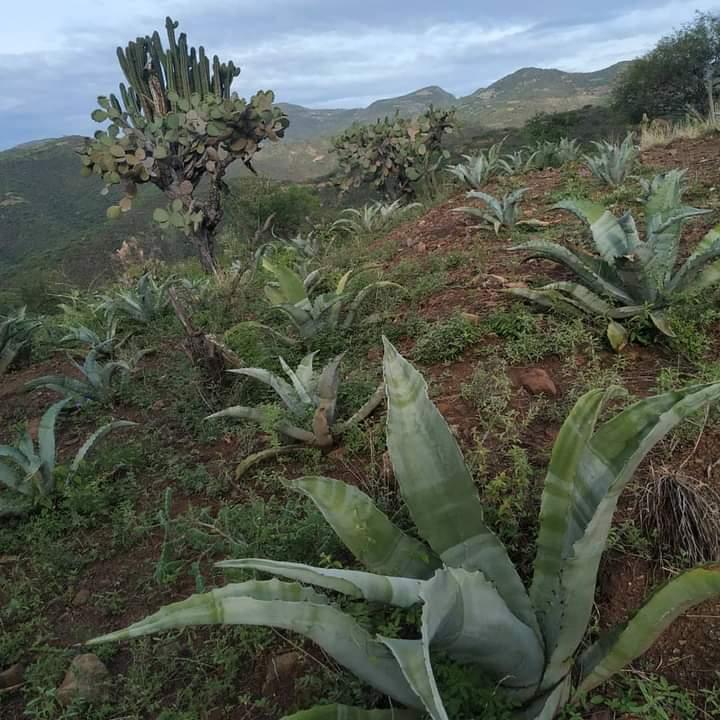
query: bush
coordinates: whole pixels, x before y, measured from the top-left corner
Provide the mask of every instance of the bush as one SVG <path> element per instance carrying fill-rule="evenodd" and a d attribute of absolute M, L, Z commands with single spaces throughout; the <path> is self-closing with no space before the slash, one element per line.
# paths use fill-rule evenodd
<path fill-rule="evenodd" d="M 631 64 L 619 80 L 613 92 L 613 107 L 624 114 L 634 122 L 639 122 L 646 113 L 651 118 L 683 115 L 689 105 L 705 113 L 708 109 L 708 97 L 705 79 L 706 70 L 720 61 L 720 15 L 698 14 L 696 20 L 673 34 L 662 38 L 654 49 Z"/>

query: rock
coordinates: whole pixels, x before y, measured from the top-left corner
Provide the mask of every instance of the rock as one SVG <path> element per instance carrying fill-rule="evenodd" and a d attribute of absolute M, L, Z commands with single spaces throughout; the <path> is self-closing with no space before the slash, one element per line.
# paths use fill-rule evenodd
<path fill-rule="evenodd" d="M 0 689 L 9 689 L 23 684 L 25 669 L 24 664 L 16 663 L 0 673 Z"/>
<path fill-rule="evenodd" d="M 545 394 L 554 397 L 558 395 L 557 386 L 547 371 L 542 368 L 525 368 L 517 371 L 516 379 L 519 385 L 532 395 Z"/>
<path fill-rule="evenodd" d="M 67 706 L 71 704 L 75 698 L 79 697 L 88 702 L 97 702 L 108 698 L 110 687 L 110 673 L 102 661 L 95 654 L 89 653 L 80 655 L 74 658 L 61 684 L 56 691 L 56 698 L 60 705 Z"/>
<path fill-rule="evenodd" d="M 423 253 L 427 251 L 427 247 L 425 243 L 421 242 L 416 245 L 416 249 L 418 253 Z"/>
<path fill-rule="evenodd" d="M 262 691 L 265 696 L 278 694 L 281 689 L 291 687 L 294 683 L 295 678 L 298 673 L 302 658 L 301 653 L 293 651 L 278 655 L 271 658 L 268 664 Z"/>
<path fill-rule="evenodd" d="M 84 588 L 77 591 L 72 600 L 71 603 L 73 607 L 80 607 L 86 604 L 90 597 L 90 591 Z"/>

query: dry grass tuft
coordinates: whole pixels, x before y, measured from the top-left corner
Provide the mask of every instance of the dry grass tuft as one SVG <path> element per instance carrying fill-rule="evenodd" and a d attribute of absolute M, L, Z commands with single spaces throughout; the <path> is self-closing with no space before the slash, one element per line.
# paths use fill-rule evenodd
<path fill-rule="evenodd" d="M 639 499 L 640 523 L 645 532 L 655 536 L 661 551 L 665 549 L 675 556 L 686 558 L 692 564 L 720 560 L 720 495 L 713 487 L 703 480 L 663 466 L 658 470 L 652 468 L 650 481 L 641 489 Z"/>

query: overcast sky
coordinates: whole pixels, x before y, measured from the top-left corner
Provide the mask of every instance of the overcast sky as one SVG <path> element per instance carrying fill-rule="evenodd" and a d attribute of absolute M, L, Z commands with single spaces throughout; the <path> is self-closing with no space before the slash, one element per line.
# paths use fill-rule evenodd
<path fill-rule="evenodd" d="M 695 11 L 720 10 L 720 0 L 646 0 L 582 3 L 577 0 L 454 1 L 420 0 L 211 0 L 27 0 L 4 0 L 0 28 L 0 149 L 31 140 L 73 133 L 88 134 L 94 129 L 89 117 L 97 95 L 114 92 L 121 78 L 115 54 L 116 45 L 163 27 L 166 13 L 181 21 L 180 30 L 188 32 L 189 41 L 240 65 L 243 72 L 232 87 L 244 96 L 265 88 L 275 89 L 279 100 L 315 107 L 358 107 L 380 98 L 403 94 L 428 85 L 439 85 L 458 95 L 468 94 L 523 66 L 555 67 L 569 71 L 590 71 L 644 53 L 662 36 L 692 19 Z"/>

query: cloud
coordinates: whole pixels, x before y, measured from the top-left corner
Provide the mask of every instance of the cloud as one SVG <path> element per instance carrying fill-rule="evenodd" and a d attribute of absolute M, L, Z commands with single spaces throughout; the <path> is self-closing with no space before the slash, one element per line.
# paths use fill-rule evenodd
<path fill-rule="evenodd" d="M 120 23 L 109 0 L 76 0 L 61 7 L 52 0 L 37 0 L 33 3 L 15 3 L 5 11 L 0 33 L 0 148 L 35 138 L 72 133 L 88 134 L 93 128 L 89 115 L 97 95 L 113 91 L 121 79 L 113 47 L 152 28 L 163 30 L 165 13 L 181 19 L 191 41 L 239 62 L 243 71 L 235 86 L 245 96 L 261 88 L 273 88 L 280 100 L 318 107 L 347 107 L 367 104 L 374 99 L 407 93 L 425 85 L 439 85 L 458 95 L 469 93 L 524 65 L 555 67 L 573 71 L 594 70 L 645 52 L 663 35 L 692 18 L 694 9 L 709 11 L 720 9 L 720 0 L 695 0 L 693 7 L 656 0 L 637 0 L 629 10 L 624 0 L 607 0 L 601 7 L 578 4 L 575 0 L 517 0 L 510 5 L 428 0 L 365 0 L 361 3 L 338 3 L 334 0 L 276 0 L 270 8 L 253 0 L 214 0 L 206 5 L 196 0 L 125 0 Z"/>

